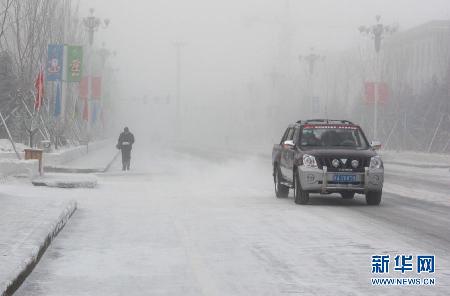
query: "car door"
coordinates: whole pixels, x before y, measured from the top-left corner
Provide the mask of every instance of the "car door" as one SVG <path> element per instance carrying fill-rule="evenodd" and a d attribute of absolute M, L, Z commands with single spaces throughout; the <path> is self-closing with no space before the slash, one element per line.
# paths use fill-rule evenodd
<path fill-rule="evenodd" d="M 294 156 L 294 147 L 289 145 L 285 145 L 286 141 L 293 141 L 294 137 L 294 133 L 295 129 L 291 126 L 288 133 L 281 146 L 282 146 L 281 150 L 280 169 L 284 179 L 290 182 L 294 181 L 293 180 L 292 172 Z"/>

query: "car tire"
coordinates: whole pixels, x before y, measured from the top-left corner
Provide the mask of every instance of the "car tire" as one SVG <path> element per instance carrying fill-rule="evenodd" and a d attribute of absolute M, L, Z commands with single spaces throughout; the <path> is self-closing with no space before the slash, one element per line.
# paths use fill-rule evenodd
<path fill-rule="evenodd" d="M 277 198 L 284 198 L 288 197 L 289 193 L 289 187 L 283 184 L 281 184 L 281 174 L 278 168 L 276 166 L 274 169 L 274 180 L 275 194 Z"/>
<path fill-rule="evenodd" d="M 341 195 L 343 199 L 353 199 L 355 195 L 355 192 L 342 192 Z"/>
<path fill-rule="evenodd" d="M 382 193 L 382 191 L 371 191 L 366 193 L 366 201 L 368 205 L 379 205 L 381 201 Z"/>
<path fill-rule="evenodd" d="M 294 173 L 294 200 L 296 204 L 307 204 L 309 200 L 309 193 L 302 190 L 300 180 L 298 174 L 299 173 Z"/>

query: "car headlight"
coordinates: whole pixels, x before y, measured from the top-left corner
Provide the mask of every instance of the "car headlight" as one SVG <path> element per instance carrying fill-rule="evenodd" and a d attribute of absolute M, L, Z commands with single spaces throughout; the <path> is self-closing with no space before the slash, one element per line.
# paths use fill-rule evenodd
<path fill-rule="evenodd" d="M 371 159 L 369 169 L 378 169 L 383 167 L 383 163 L 380 156 L 376 155 L 378 156 L 373 156 Z"/>
<path fill-rule="evenodd" d="M 317 164 L 315 157 L 311 155 L 305 154 L 303 156 L 303 165 L 306 167 L 312 168 L 316 168 L 318 167 Z"/>

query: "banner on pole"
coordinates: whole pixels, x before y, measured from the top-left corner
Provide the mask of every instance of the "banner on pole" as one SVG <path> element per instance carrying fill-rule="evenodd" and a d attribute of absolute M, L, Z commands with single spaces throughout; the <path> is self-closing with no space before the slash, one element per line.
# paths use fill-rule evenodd
<path fill-rule="evenodd" d="M 34 105 L 35 111 L 39 112 L 41 107 L 43 103 L 44 91 L 44 70 L 42 65 L 41 64 L 40 70 L 37 77 L 35 81 L 35 84 L 36 92 Z"/>
<path fill-rule="evenodd" d="M 82 46 L 67 46 L 67 81 L 70 82 L 80 82 L 82 73 L 82 69 L 83 51 Z"/>
<path fill-rule="evenodd" d="M 387 83 L 385 82 L 381 82 L 377 83 L 369 81 L 364 82 L 365 103 L 368 104 L 374 104 L 375 102 L 375 89 L 377 92 L 377 100 L 378 104 L 382 104 L 380 105 L 386 104 L 389 96 L 389 88 Z"/>
<path fill-rule="evenodd" d="M 79 97 L 83 99 L 88 99 L 88 89 L 89 85 L 88 80 L 89 78 L 85 76 L 80 80 L 79 91 Z"/>
<path fill-rule="evenodd" d="M 62 80 L 63 70 L 63 59 L 64 47 L 63 45 L 55 44 L 49 44 L 48 47 L 47 57 L 46 72 L 46 77 L 47 81 L 60 81 Z"/>
<path fill-rule="evenodd" d="M 101 96 L 101 77 L 92 77 L 91 84 L 91 91 L 92 99 L 100 100 Z"/>

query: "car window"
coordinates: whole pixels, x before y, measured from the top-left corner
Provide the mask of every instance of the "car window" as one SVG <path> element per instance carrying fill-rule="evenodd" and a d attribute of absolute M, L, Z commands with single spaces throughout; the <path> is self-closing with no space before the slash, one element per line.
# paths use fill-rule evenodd
<path fill-rule="evenodd" d="M 333 147 L 344 148 L 365 149 L 370 148 L 368 144 L 359 128 L 355 127 L 340 127 L 318 126 L 303 128 L 300 138 L 298 142 L 300 147 Z"/>
<path fill-rule="evenodd" d="M 284 142 L 286 139 L 290 129 L 288 128 L 287 128 L 281 139 L 280 144 L 284 143 Z"/>
<path fill-rule="evenodd" d="M 294 132 L 294 128 L 290 128 L 287 138 L 287 140 L 293 140 Z"/>

